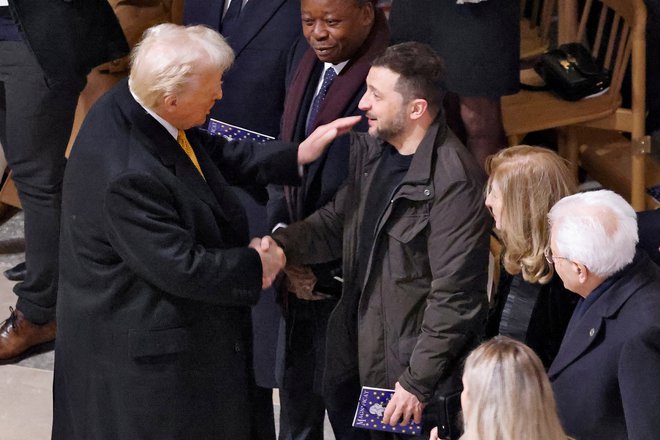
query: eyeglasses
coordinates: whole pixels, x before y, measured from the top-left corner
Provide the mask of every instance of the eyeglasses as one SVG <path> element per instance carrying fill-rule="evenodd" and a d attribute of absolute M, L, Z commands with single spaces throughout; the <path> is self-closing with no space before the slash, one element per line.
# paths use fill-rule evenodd
<path fill-rule="evenodd" d="M 544 251 L 544 255 L 547 261 L 550 265 L 554 265 L 554 259 L 562 259 L 569 260 L 565 257 L 557 256 L 553 255 L 550 247 L 547 247 Z"/>

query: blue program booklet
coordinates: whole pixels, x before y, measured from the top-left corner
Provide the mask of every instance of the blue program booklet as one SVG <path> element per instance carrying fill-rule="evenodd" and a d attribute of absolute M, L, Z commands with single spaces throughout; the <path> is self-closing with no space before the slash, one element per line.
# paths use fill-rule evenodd
<path fill-rule="evenodd" d="M 386 407 L 394 392 L 394 390 L 383 389 L 363 386 L 361 392 L 352 426 L 359 428 L 412 435 L 420 435 L 422 426 L 411 420 L 406 426 L 399 425 L 393 426 L 382 423 L 383 415 Z"/>
<path fill-rule="evenodd" d="M 208 133 L 221 135 L 230 140 L 254 140 L 260 142 L 264 142 L 275 139 L 274 137 L 236 126 L 211 118 L 207 128 Z"/>

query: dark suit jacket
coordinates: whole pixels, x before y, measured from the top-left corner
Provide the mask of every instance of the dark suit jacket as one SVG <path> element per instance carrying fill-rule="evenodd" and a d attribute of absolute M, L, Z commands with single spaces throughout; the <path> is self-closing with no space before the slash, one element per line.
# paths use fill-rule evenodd
<path fill-rule="evenodd" d="M 657 359 L 636 356 L 632 363 L 626 353 L 639 353 L 636 344 L 641 335 L 660 322 L 660 271 L 643 252 L 638 251 L 634 261 L 619 273 L 614 275 L 614 283 L 586 311 L 579 320 L 574 316 L 569 324 L 560 349 L 548 372 L 555 393 L 560 417 L 567 434 L 579 440 L 645 440 L 657 438 L 660 433 L 660 408 L 658 397 L 660 393 L 660 373 L 657 369 Z"/>
<path fill-rule="evenodd" d="M 107 0 L 11 0 L 9 4 L 13 15 L 18 19 L 29 46 L 34 53 L 48 80 L 69 83 L 74 78 L 84 78 L 92 68 L 104 62 L 122 57 L 128 53 L 128 46 L 121 28 Z M 74 86 L 82 88 L 84 82 Z"/>
<path fill-rule="evenodd" d="M 61 248 L 62 262 L 57 310 L 58 326 L 54 388 L 54 440 L 123 439 L 247 439 L 250 431 L 249 366 L 250 321 L 248 307 L 258 301 L 262 272 L 258 253 L 246 247 L 248 241 L 246 215 L 228 185 L 246 179 L 263 183 L 270 181 L 293 184 L 298 180 L 296 149 L 289 144 L 254 145 L 247 142 L 229 142 L 196 129 L 186 131 L 204 173 L 204 180 L 172 136 L 133 100 L 125 81 L 104 96 L 90 111 L 81 129 L 66 170 L 63 194 Z"/>
<path fill-rule="evenodd" d="M 348 174 L 350 140 L 347 135 L 334 140 L 321 157 L 306 167 L 303 182 L 300 189 L 269 187 L 268 219 L 271 227 L 280 222 L 290 224 L 303 219 L 331 201 Z M 357 106 L 366 89 L 365 80 L 371 66 L 371 61 L 385 50 L 389 42 L 389 31 L 385 17 L 381 9 L 376 9 L 374 25 L 363 45 L 345 66 L 331 85 L 321 106 L 313 128 L 341 117 L 364 114 Z M 308 113 L 324 66 L 306 41 L 301 39 L 290 55 L 287 94 L 282 122 L 281 139 L 289 141 L 304 140 Z M 337 296 L 341 294 L 341 284 L 334 280 L 334 276 L 341 275 L 341 261 L 336 261 L 312 266 L 317 278 L 318 291 Z M 368 126 L 365 118 L 353 128 L 357 131 L 366 131 Z"/>
<path fill-rule="evenodd" d="M 300 8 L 300 0 L 249 0 L 241 13 L 241 24 L 235 35 L 223 34 L 234 51 L 236 56 L 235 64 L 223 76 L 224 99 L 215 105 L 211 113 L 211 117 L 276 137 L 278 136 L 285 91 L 285 74 L 287 55 L 292 45 L 301 33 Z M 184 18 L 185 24 L 205 24 L 215 29 L 219 29 L 225 0 L 186 0 Z"/>

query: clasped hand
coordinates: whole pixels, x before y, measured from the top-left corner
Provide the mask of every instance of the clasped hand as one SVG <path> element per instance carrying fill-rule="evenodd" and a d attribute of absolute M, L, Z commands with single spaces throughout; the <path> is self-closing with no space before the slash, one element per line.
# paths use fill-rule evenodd
<path fill-rule="evenodd" d="M 259 254 L 262 266 L 262 289 L 270 287 L 274 281 L 279 272 L 283 269 L 286 264 L 286 258 L 284 252 L 270 236 L 265 236 L 262 238 L 253 238 L 248 247 L 255 249 Z"/>
<path fill-rule="evenodd" d="M 286 276 L 286 286 L 288 291 L 294 294 L 299 299 L 309 301 L 327 299 L 326 295 L 315 293 L 314 289 L 317 281 L 316 277 L 311 269 L 306 266 L 300 266 L 288 265 L 284 270 Z"/>

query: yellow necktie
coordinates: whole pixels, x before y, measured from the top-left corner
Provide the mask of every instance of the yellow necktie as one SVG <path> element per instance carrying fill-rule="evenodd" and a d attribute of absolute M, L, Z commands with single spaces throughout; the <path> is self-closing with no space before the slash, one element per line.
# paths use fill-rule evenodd
<path fill-rule="evenodd" d="M 177 140 L 180 145 L 186 154 L 190 159 L 201 175 L 204 177 L 204 175 L 199 164 L 195 154 L 183 130 L 178 130 Z"/>

